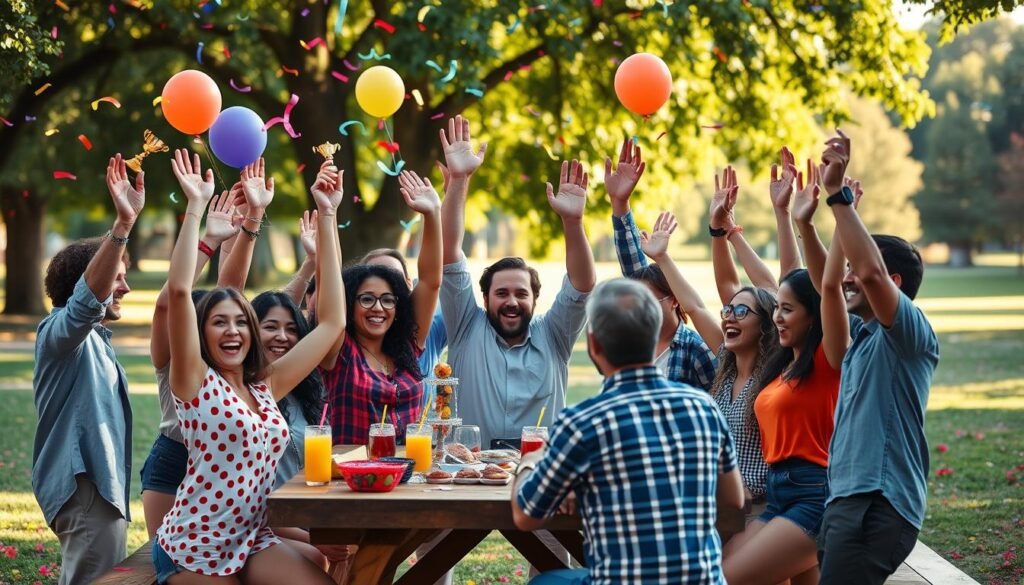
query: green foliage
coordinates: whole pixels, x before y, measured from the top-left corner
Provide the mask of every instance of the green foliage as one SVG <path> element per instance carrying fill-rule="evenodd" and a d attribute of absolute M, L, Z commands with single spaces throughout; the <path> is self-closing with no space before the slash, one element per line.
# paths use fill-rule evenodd
<path fill-rule="evenodd" d="M 53 38 L 50 31 L 39 24 L 39 15 L 34 3 L 21 0 L 9 0 L 0 5 L 0 79 L 4 80 L 3 87 L 0 87 L 0 108 L 6 109 L 13 100 L 13 92 L 18 86 L 31 83 L 36 79 L 49 73 L 49 67 L 45 57 L 57 55 L 63 43 Z"/>
<path fill-rule="evenodd" d="M 904 0 L 908 3 L 931 6 L 927 13 L 942 18 L 940 31 L 943 42 L 948 42 L 960 31 L 961 27 L 965 28 L 983 21 L 995 18 L 1002 13 L 1009 13 L 1017 7 L 1024 5 L 1023 0 Z"/>

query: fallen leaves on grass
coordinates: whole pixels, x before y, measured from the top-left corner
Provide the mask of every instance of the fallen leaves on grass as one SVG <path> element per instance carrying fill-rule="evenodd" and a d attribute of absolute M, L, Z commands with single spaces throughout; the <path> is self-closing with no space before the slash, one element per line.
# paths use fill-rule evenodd
<path fill-rule="evenodd" d="M 949 468 L 949 467 L 945 465 L 936 470 L 936 476 L 941 477 L 952 476 L 954 473 L 953 469 Z"/>

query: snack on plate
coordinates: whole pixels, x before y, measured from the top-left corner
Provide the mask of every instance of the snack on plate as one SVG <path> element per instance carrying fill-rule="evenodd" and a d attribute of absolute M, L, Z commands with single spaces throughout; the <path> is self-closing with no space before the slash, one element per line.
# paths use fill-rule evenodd
<path fill-rule="evenodd" d="M 428 474 L 427 472 L 426 478 L 429 480 L 449 480 L 452 478 L 452 474 L 443 470 L 438 468 L 433 468 Z"/>
<path fill-rule="evenodd" d="M 510 473 L 495 465 L 489 465 L 482 471 L 482 476 L 484 479 L 495 480 L 504 480 L 510 477 Z"/>
<path fill-rule="evenodd" d="M 478 461 L 485 463 L 499 464 L 509 462 L 517 462 L 520 458 L 520 452 L 513 449 L 492 449 L 490 450 L 485 450 L 475 454 Z"/>
<path fill-rule="evenodd" d="M 456 463 L 471 464 L 476 463 L 477 460 L 473 452 L 461 443 L 452 443 L 447 448 L 447 453 Z"/>
<path fill-rule="evenodd" d="M 466 468 L 461 470 L 457 472 L 455 476 L 456 478 L 473 479 L 478 479 L 483 476 L 481 472 L 470 468 Z"/>

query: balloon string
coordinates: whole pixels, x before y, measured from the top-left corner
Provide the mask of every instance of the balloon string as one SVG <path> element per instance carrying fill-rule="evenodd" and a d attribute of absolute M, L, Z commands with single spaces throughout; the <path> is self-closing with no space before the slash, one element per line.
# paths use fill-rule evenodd
<path fill-rule="evenodd" d="M 203 146 L 215 175 L 220 183 L 222 191 L 226 191 L 227 188 L 221 176 L 217 165 L 212 155 L 211 149 L 208 146 L 203 140 L 201 136 L 197 135 L 196 138 Z"/>
<path fill-rule="evenodd" d="M 388 126 L 387 120 L 384 120 L 384 130 L 388 139 L 389 145 L 393 145 L 395 144 Z M 397 161 L 395 156 L 395 152 L 388 149 L 391 155 L 393 166 L 397 165 Z M 399 151 L 399 156 L 401 156 L 400 153 Z"/>

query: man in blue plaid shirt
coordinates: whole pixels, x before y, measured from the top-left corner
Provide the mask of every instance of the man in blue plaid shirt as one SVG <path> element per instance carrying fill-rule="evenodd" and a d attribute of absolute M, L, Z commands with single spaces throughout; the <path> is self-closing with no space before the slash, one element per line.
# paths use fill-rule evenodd
<path fill-rule="evenodd" d="M 533 580 L 535 584 L 586 583 L 601 584 L 642 583 L 724 585 L 721 564 L 721 543 L 715 528 L 717 504 L 741 508 L 745 499 L 729 427 L 710 395 L 702 390 L 670 381 L 652 365 L 662 315 L 656 298 L 640 282 L 619 278 L 598 285 L 587 302 L 589 355 L 605 379 L 601 394 L 563 411 L 554 423 L 548 448 L 523 457 L 512 494 L 514 523 L 522 530 L 537 530 L 561 508 L 572 514 L 578 500 L 586 538 L 586 569 L 550 572 Z"/>
<path fill-rule="evenodd" d="M 629 138 L 623 142 L 618 162 L 613 172 L 610 158 L 605 161 L 605 182 L 611 200 L 613 213 L 612 218 L 614 243 L 623 276 L 644 282 L 659 301 L 663 315 L 654 364 L 671 380 L 709 390 L 716 374 L 717 361 L 713 352 L 696 332 L 688 326 L 678 299 L 673 297 L 667 281 L 659 266 L 649 263 L 643 252 L 640 234 L 630 209 L 629 199 L 645 167 L 639 148 Z"/>

